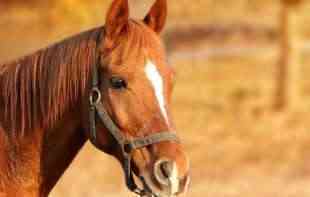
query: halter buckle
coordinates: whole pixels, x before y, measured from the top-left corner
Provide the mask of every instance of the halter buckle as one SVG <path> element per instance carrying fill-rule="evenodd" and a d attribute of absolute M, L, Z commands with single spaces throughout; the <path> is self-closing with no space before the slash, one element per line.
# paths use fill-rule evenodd
<path fill-rule="evenodd" d="M 99 103 L 101 99 L 101 93 L 98 87 L 93 87 L 91 90 L 89 100 L 90 100 L 90 104 L 93 106 Z"/>

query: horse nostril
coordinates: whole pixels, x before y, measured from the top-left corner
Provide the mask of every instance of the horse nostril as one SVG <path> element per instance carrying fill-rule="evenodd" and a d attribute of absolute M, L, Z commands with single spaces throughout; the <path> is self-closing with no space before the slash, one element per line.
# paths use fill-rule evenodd
<path fill-rule="evenodd" d="M 158 160 L 160 161 L 156 162 L 154 169 L 154 174 L 158 182 L 164 185 L 169 185 L 169 179 L 172 175 L 174 164 L 173 166 L 173 162 L 166 160 Z"/>
<path fill-rule="evenodd" d="M 162 173 L 165 178 L 169 178 L 171 175 L 173 166 L 172 162 L 164 161 L 166 162 L 162 162 L 160 165 L 160 169 Z"/>

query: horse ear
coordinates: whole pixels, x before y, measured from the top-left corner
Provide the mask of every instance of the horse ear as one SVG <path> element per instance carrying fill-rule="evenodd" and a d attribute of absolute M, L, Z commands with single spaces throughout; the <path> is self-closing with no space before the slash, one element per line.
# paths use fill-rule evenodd
<path fill-rule="evenodd" d="M 114 0 L 111 6 L 108 11 L 106 18 L 105 29 L 105 46 L 108 47 L 113 47 L 115 41 L 126 28 L 128 24 L 129 18 L 129 5 L 128 0 Z"/>
<path fill-rule="evenodd" d="M 156 0 L 156 1 L 147 15 L 144 20 L 145 24 L 146 24 L 152 29 L 156 32 L 159 33 L 162 31 L 166 22 L 167 14 L 167 0 Z"/>

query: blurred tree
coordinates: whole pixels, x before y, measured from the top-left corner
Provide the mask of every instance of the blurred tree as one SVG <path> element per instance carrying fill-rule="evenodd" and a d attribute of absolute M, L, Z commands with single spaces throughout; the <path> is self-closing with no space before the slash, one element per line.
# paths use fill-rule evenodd
<path fill-rule="evenodd" d="M 298 24 L 299 19 L 298 16 L 298 7 L 302 2 L 302 0 L 282 0 L 281 2 L 280 23 L 280 36 L 281 34 L 280 57 L 276 77 L 277 84 L 275 92 L 276 96 L 274 106 L 275 110 L 282 110 L 286 107 L 293 108 L 297 107 L 298 103 L 300 103 L 300 78 L 301 54 L 299 49 L 300 47 L 300 34 Z"/>

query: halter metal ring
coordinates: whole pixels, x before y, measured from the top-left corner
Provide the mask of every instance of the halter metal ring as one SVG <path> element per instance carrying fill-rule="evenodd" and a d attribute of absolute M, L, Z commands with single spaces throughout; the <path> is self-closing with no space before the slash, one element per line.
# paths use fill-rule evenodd
<path fill-rule="evenodd" d="M 99 89 L 97 88 L 99 87 L 96 87 L 92 88 L 90 95 L 90 103 L 91 105 L 95 105 L 99 103 L 101 99 L 101 94 Z"/>

